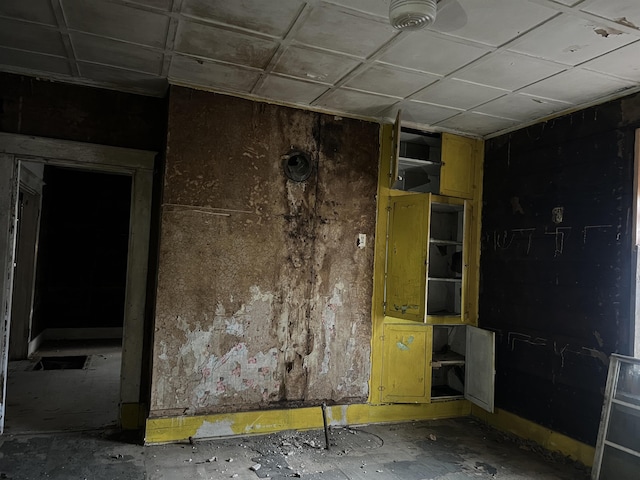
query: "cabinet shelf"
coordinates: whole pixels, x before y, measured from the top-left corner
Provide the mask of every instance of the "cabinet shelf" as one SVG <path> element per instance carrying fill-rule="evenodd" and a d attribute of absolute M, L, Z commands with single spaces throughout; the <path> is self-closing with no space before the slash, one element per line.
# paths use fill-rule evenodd
<path fill-rule="evenodd" d="M 415 166 L 428 166 L 426 165 L 440 166 L 442 165 L 440 161 L 425 159 L 406 157 L 401 156 L 397 159 L 406 165 Z"/>
<path fill-rule="evenodd" d="M 429 242 L 436 245 L 446 245 L 457 246 L 461 246 L 463 245 L 463 241 L 450 240 L 446 240 L 433 238 L 429 238 Z"/>
<path fill-rule="evenodd" d="M 428 277 L 429 282 L 430 281 L 439 282 L 447 282 L 460 283 L 462 282 L 462 278 L 458 278 L 440 277 Z"/>
<path fill-rule="evenodd" d="M 457 365 L 461 366 L 465 364 L 465 357 L 458 353 L 451 351 L 444 353 L 433 352 L 432 357 L 432 368 L 439 368 L 443 366 Z"/>

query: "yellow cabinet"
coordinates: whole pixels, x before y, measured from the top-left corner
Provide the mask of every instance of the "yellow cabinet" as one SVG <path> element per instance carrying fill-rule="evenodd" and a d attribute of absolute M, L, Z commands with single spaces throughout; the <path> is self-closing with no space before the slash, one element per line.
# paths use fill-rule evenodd
<path fill-rule="evenodd" d="M 431 367 L 432 329 L 424 326 L 386 324 L 384 328 L 384 347 L 383 376 L 381 389 L 382 393 L 381 397 L 383 402 L 396 403 L 429 403 L 431 395 Z"/>
<path fill-rule="evenodd" d="M 389 172 L 391 189 L 411 192 L 439 194 L 445 196 L 468 199 L 473 199 L 476 179 L 476 162 L 479 156 L 477 150 L 478 140 L 445 133 L 441 134 L 425 132 L 401 127 L 399 115 L 394 126 L 391 167 Z"/>
<path fill-rule="evenodd" d="M 469 260 L 466 248 L 469 210 L 468 202 L 460 199 L 443 197 L 430 194 L 418 194 L 391 197 L 388 226 L 387 265 L 385 288 L 385 314 L 390 317 L 425 323 L 448 323 L 463 322 L 468 319 L 468 306 L 466 300 L 466 285 Z"/>

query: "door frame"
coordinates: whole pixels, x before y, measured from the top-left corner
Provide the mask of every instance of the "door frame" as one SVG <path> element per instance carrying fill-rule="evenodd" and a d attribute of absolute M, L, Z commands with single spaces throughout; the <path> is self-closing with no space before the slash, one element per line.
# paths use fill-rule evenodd
<path fill-rule="evenodd" d="M 131 202 L 123 332 L 122 357 L 120 384 L 120 423 L 123 428 L 138 428 L 143 409 L 141 402 L 141 390 L 143 355 L 144 327 L 146 300 L 153 175 L 156 152 L 14 134 L 0 133 L 0 171 L 7 173 L 0 176 L 0 210 L 0 241 L 0 435 L 4 427 L 9 336 L 15 247 L 16 213 L 19 184 L 19 167 L 22 160 L 89 171 L 131 176 Z"/>

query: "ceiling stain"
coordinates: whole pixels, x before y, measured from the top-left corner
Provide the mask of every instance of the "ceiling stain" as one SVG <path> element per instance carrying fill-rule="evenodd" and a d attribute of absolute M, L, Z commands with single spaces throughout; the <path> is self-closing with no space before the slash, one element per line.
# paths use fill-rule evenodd
<path fill-rule="evenodd" d="M 624 32 L 611 28 L 597 28 L 593 31 L 595 31 L 595 33 L 605 38 L 609 37 L 611 35 L 620 35 Z"/>
<path fill-rule="evenodd" d="M 618 23 L 618 24 L 626 26 L 631 28 L 638 29 L 639 27 L 637 26 L 626 18 L 627 17 L 623 17 L 615 19 L 614 18 L 614 22 Z"/>

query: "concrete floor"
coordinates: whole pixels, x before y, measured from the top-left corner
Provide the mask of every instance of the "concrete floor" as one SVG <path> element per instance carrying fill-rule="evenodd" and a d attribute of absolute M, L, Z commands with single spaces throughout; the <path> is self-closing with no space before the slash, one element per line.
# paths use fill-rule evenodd
<path fill-rule="evenodd" d="M 335 427 L 330 433 L 331 450 L 325 450 L 323 431 L 285 432 L 271 435 L 201 441 L 194 444 L 177 444 L 145 446 L 129 442 L 114 431 L 102 430 L 35 435 L 8 435 L 0 438 L 0 478 L 19 480 L 35 479 L 148 480 L 219 479 L 234 478 L 241 480 L 300 478 L 318 480 L 358 480 L 369 479 L 392 480 L 532 479 L 541 480 L 587 480 L 588 472 L 573 463 L 544 452 L 530 444 L 516 441 L 469 418 L 391 425 L 375 425 L 348 429 Z M 254 472 L 250 468 L 258 463 L 261 467 Z"/>
<path fill-rule="evenodd" d="M 93 429 L 116 425 L 118 416 L 121 355 L 120 340 L 77 340 L 49 342 L 44 345 L 28 360 L 9 362 L 7 382 L 7 404 L 5 426 L 5 434 L 54 432 Z M 50 357 L 73 356 L 88 355 L 89 359 L 84 369 L 58 370 L 33 370 L 42 356 Z"/>

